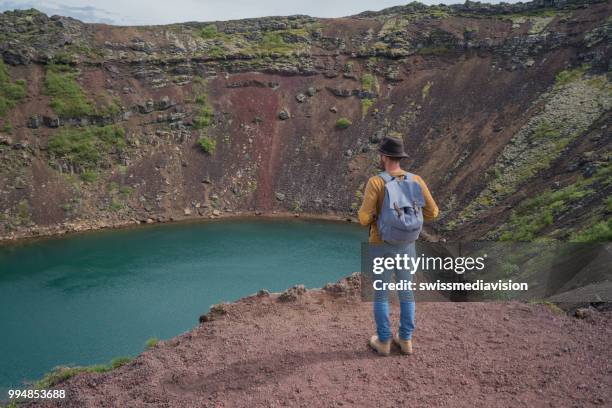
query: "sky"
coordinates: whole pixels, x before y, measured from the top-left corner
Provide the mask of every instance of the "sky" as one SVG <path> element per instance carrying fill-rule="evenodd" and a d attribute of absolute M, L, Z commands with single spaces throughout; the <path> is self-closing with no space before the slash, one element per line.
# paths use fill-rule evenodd
<path fill-rule="evenodd" d="M 82 21 L 120 25 L 144 25 L 165 24 L 190 21 L 214 21 L 269 16 L 281 16 L 297 14 L 304 14 L 316 17 L 338 17 L 352 15 L 368 10 L 377 10 L 410 2 L 411 0 L 265 0 L 94 0 L 87 1 L 67 0 L 0 0 L 0 11 L 19 9 L 35 8 L 49 15 L 57 14 L 76 18 Z M 464 0 L 420 0 L 424 4 L 455 3 L 462 3 Z M 507 3 L 513 3 L 517 0 L 506 0 Z M 500 3 L 495 0 L 489 0 L 490 3 Z"/>

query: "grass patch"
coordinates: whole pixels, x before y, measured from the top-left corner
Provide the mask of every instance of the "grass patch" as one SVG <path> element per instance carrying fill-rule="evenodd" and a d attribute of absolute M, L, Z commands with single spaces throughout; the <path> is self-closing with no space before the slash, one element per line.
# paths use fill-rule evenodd
<path fill-rule="evenodd" d="M 10 110 L 14 108 L 19 101 L 26 97 L 27 91 L 26 82 L 23 80 L 18 80 L 13 83 L 11 81 L 10 75 L 8 70 L 2 59 L 0 59 L 0 117 L 4 117 Z"/>
<path fill-rule="evenodd" d="M 371 91 L 375 82 L 375 78 L 372 74 L 368 73 L 367 73 L 362 76 L 361 81 L 362 89 L 367 91 Z"/>
<path fill-rule="evenodd" d="M 337 129 L 345 129 L 351 126 L 353 124 L 352 123 L 348 118 L 342 117 L 337 120 L 335 125 Z"/>
<path fill-rule="evenodd" d="M 200 147 L 202 151 L 208 154 L 212 154 L 215 152 L 216 146 L 216 141 L 209 137 L 209 136 L 204 135 L 199 137 L 197 143 L 199 147 Z"/>
<path fill-rule="evenodd" d="M 98 165 L 106 156 L 114 151 L 122 151 L 126 146 L 125 135 L 125 131 L 121 128 L 109 125 L 102 127 L 74 128 L 63 128 L 56 134 L 50 138 L 48 146 L 48 151 L 51 157 L 62 161 L 70 165 L 73 171 L 80 172 L 95 169 Z"/>
<path fill-rule="evenodd" d="M 529 303 L 534 304 L 539 304 L 543 306 L 548 309 L 548 310 L 554 314 L 559 315 L 564 315 L 566 314 L 564 310 L 559 307 L 558 305 L 552 302 L 548 301 L 535 301 Z"/>
<path fill-rule="evenodd" d="M 16 221 L 17 225 L 25 225 L 31 222 L 30 207 L 29 202 L 25 199 L 21 199 L 17 205 L 17 213 L 15 221 Z"/>
<path fill-rule="evenodd" d="M 583 180 L 556 191 L 548 190 L 536 197 L 528 200 L 523 204 L 519 206 L 511 216 L 505 232 L 501 234 L 500 241 L 533 241 L 539 234 L 541 230 L 548 226 L 553 224 L 555 217 L 571 208 L 571 205 L 577 202 L 595 191 L 587 187 L 591 184 L 591 180 Z"/>
<path fill-rule="evenodd" d="M 557 191 L 547 190 L 535 197 L 524 201 L 512 214 L 508 222 L 502 227 L 503 231 L 499 238 L 502 241 L 532 241 L 540 236 L 543 229 L 552 224 L 559 215 L 573 211 L 576 203 L 604 188 L 610 177 L 610 166 L 603 166 L 590 178 L 582 179 Z M 570 236 L 570 242 L 589 242 L 608 241 L 612 239 L 612 223 L 608 220 L 597 222 L 592 226 Z M 608 198 L 604 203 L 605 209 L 611 204 Z"/>
<path fill-rule="evenodd" d="M 195 117 L 194 116 L 193 124 L 196 129 L 202 129 L 207 127 L 211 124 L 214 117 L 213 109 L 208 102 L 207 96 L 205 94 L 201 94 L 196 97 L 195 102 L 198 105 L 199 109 Z"/>
<path fill-rule="evenodd" d="M 290 52 L 294 49 L 293 45 L 286 43 L 281 34 L 277 32 L 265 32 L 259 45 L 259 48 L 264 51 L 267 52 L 283 53 Z"/>
<path fill-rule="evenodd" d="M 570 242 L 582 242 L 586 243 L 599 242 L 607 242 L 612 241 L 612 217 L 606 221 L 601 221 L 579 232 L 573 234 L 570 238 Z"/>
<path fill-rule="evenodd" d="M 422 91 L 422 100 L 425 100 L 429 95 L 429 94 L 431 87 L 434 84 L 430 81 L 426 81 L 428 82 L 423 86 Z"/>
<path fill-rule="evenodd" d="M 124 197 L 128 197 L 132 194 L 134 189 L 132 187 L 128 186 L 123 186 L 119 189 L 119 193 Z"/>
<path fill-rule="evenodd" d="M 560 87 L 575 81 L 581 78 L 583 74 L 591 68 L 590 64 L 584 64 L 579 67 L 571 69 L 564 70 L 556 74 L 555 79 L 555 87 Z"/>
<path fill-rule="evenodd" d="M 316 25 L 315 24 L 302 28 L 298 28 L 270 31 L 264 32 L 260 41 L 254 43 L 242 37 L 242 41 L 247 44 L 247 51 L 263 56 L 273 54 L 289 55 L 296 51 L 303 49 L 307 46 L 306 38 L 310 36 Z M 304 41 L 288 42 L 284 39 L 287 37 L 300 38 L 304 38 Z"/>
<path fill-rule="evenodd" d="M 114 359 L 108 364 L 101 364 L 89 366 L 80 366 L 72 367 L 62 366 L 54 368 L 51 372 L 47 373 L 42 379 L 35 383 L 35 389 L 47 389 L 65 381 L 81 373 L 87 372 L 104 373 L 120 367 L 129 363 L 134 359 L 130 357 L 119 357 Z"/>
<path fill-rule="evenodd" d="M 362 117 L 363 118 L 366 116 L 369 110 L 374 103 L 374 100 L 369 98 L 363 98 L 365 99 L 361 99 Z"/>
<path fill-rule="evenodd" d="M 114 212 L 121 211 L 119 210 L 123 209 L 124 205 L 122 202 L 117 199 L 113 197 L 109 205 L 109 210 L 113 211 Z"/>
<path fill-rule="evenodd" d="M 225 57 L 226 53 L 224 49 L 222 47 L 218 46 L 213 46 L 209 51 L 209 55 L 214 58 L 220 58 Z"/>
<path fill-rule="evenodd" d="M 213 39 L 218 37 L 219 33 L 217 28 L 216 25 L 212 24 L 208 24 L 203 27 L 199 32 L 200 37 L 204 39 Z"/>
<path fill-rule="evenodd" d="M 44 93 L 51 97 L 50 105 L 58 116 L 69 117 L 79 117 L 95 114 L 95 108 L 86 97 L 83 90 L 77 81 L 77 75 L 70 66 L 53 64 L 48 66 L 46 73 L 44 84 Z"/>
<path fill-rule="evenodd" d="M 556 139 L 560 137 L 560 133 L 559 130 L 552 126 L 549 122 L 544 120 L 539 125 L 534 131 L 532 135 L 532 139 L 544 139 L 542 138 L 551 139 Z"/>
<path fill-rule="evenodd" d="M 154 337 L 150 338 L 145 342 L 145 347 L 148 349 L 155 347 L 159 342 L 160 341 L 158 338 Z"/>
<path fill-rule="evenodd" d="M 89 183 L 93 183 L 97 180 L 97 176 L 98 176 L 97 172 L 93 170 L 85 170 L 81 175 L 81 179 L 86 182 Z"/>

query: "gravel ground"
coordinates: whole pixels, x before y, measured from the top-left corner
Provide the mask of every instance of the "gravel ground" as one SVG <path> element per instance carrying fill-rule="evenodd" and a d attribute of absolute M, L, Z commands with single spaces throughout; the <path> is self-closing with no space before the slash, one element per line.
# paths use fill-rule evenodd
<path fill-rule="evenodd" d="M 545 306 L 516 303 L 417 303 L 417 330 L 414 336 L 415 355 L 403 356 L 395 348 L 390 357 L 380 357 L 367 347 L 367 340 L 373 332 L 371 305 L 346 292 L 312 290 L 281 303 L 275 294 L 249 297 L 224 307 L 222 312 L 187 333 L 164 342 L 144 352 L 130 364 L 105 374 L 83 373 L 56 386 L 67 391 L 66 400 L 31 404 L 48 407 L 262 407 L 288 406 L 319 407 L 339 406 L 502 407 L 565 407 L 612 406 L 612 313 L 594 312 L 584 320 L 557 314 Z M 393 319 L 397 322 L 398 307 L 393 305 Z"/>

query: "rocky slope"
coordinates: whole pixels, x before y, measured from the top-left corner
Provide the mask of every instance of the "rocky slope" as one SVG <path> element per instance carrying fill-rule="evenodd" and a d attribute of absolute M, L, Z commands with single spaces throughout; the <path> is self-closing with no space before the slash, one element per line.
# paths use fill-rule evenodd
<path fill-rule="evenodd" d="M 138 27 L 121 27 L 82 23 L 70 18 L 44 15 L 34 10 L 0 13 L 0 150 L 0 237 L 4 239 L 130 223 L 273 211 L 351 216 L 359 204 L 364 183 L 376 170 L 375 143 L 386 133 L 402 135 L 411 155 L 408 168 L 426 178 L 444 213 L 433 229 L 449 238 L 529 239 L 544 234 L 564 239 L 598 239 L 609 233 L 610 193 L 611 1 L 541 1 L 511 5 L 491 5 L 469 2 L 462 5 L 428 7 L 417 3 L 344 18 L 326 19 L 296 16 Z"/>
<path fill-rule="evenodd" d="M 126 365 L 107 373 L 85 373 L 58 384 L 54 388 L 66 390 L 66 400 L 32 402 L 29 407 L 78 407 L 155 406 L 172 407 L 369 406 L 488 407 L 609 406 L 612 401 L 612 350 L 609 346 L 612 314 L 588 310 L 582 320 L 553 312 L 543 305 L 508 303 L 418 303 L 418 329 L 414 338 L 415 355 L 403 356 L 394 348 L 390 357 L 378 357 L 365 344 L 372 333 L 371 304 L 359 300 L 359 279 L 351 278 L 321 290 L 304 291 L 294 288 L 282 294 L 261 293 L 233 304 L 217 306 L 201 319 L 202 323 L 192 331 L 156 345 Z M 398 308 L 395 304 L 391 316 L 397 321 Z"/>

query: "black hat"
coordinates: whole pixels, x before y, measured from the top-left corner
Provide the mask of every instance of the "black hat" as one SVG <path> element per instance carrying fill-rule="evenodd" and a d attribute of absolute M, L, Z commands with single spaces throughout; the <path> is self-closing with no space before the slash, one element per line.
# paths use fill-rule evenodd
<path fill-rule="evenodd" d="M 383 155 L 396 158 L 407 158 L 408 156 L 404 151 L 403 140 L 399 137 L 388 136 L 384 136 L 379 145 L 378 150 Z"/>

